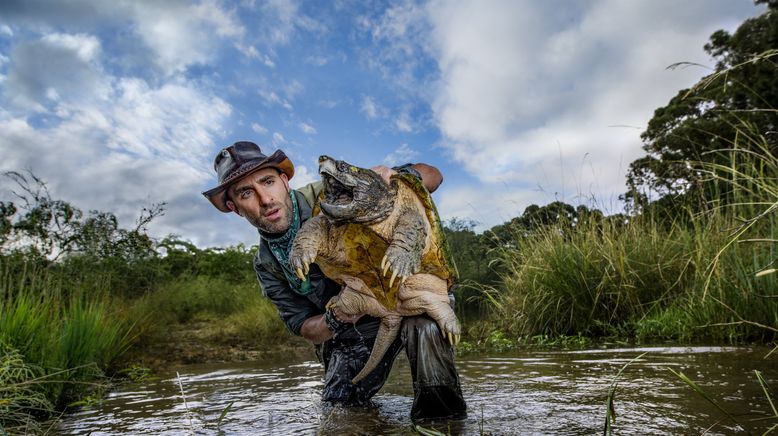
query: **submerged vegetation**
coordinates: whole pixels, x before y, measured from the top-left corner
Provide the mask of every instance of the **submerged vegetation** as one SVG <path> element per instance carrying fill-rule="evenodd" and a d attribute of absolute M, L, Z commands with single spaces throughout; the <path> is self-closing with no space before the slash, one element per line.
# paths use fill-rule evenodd
<path fill-rule="evenodd" d="M 706 48 L 719 62 L 716 71 L 657 111 L 644 136 L 648 156 L 633 163 L 628 176 L 627 213 L 608 216 L 597 210 L 558 202 L 526 208 L 520 216 L 479 235 L 474 230 L 475 222 L 450 220 L 445 230 L 461 275 L 457 310 L 467 329 L 462 349 L 485 347 L 501 351 L 522 344 L 585 345 L 598 336 L 641 341 L 775 342 L 778 338 L 778 95 L 778 23 L 777 7 L 771 2 L 767 13 L 745 22 L 733 36 L 717 31 Z M 146 226 L 164 211 L 164 204 L 144 209 L 133 229 L 120 228 L 115 216 L 101 211 L 86 215 L 74 206 L 50 197 L 43 181 L 31 174 L 5 173 L 20 187 L 17 201 L 0 201 L 0 432 L 35 428 L 35 419 L 98 396 L 109 378 L 132 365 L 133 371 L 164 356 L 186 362 L 209 358 L 196 350 L 203 343 L 253 350 L 286 344 L 291 340 L 270 302 L 259 293 L 252 267 L 253 248 L 202 249 L 173 236 L 156 242 L 146 234 Z"/>

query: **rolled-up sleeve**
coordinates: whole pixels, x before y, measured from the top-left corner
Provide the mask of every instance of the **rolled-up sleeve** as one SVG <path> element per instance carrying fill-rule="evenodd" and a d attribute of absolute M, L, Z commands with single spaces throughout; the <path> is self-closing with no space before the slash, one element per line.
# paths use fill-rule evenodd
<path fill-rule="evenodd" d="M 287 281 L 278 277 L 272 273 L 259 261 L 255 260 L 254 267 L 264 295 L 270 299 L 276 307 L 281 319 L 289 330 L 294 334 L 300 337 L 300 330 L 305 320 L 319 313 L 318 308 L 309 300 L 295 293 L 291 290 Z"/>

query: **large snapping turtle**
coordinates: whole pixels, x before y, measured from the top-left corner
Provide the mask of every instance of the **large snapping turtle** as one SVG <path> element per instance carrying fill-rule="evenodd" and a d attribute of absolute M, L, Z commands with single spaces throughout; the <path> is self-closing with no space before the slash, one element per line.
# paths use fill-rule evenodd
<path fill-rule="evenodd" d="M 436 321 L 442 332 L 454 346 L 459 339 L 460 327 L 455 314 L 449 304 L 448 289 L 453 282 L 456 271 L 450 259 L 447 244 L 431 196 L 416 177 L 406 174 L 393 174 L 389 185 L 375 172 L 321 155 L 319 170 L 324 187 L 313 215 L 300 229 L 293 244 L 289 259 L 290 265 L 303 280 L 310 264 L 316 262 L 327 276 L 343 285 L 344 290 L 329 302 L 346 314 L 368 314 L 381 320 L 374 347 L 365 366 L 351 382 L 356 383 L 370 373 L 378 364 L 399 331 L 402 317 L 426 313 Z"/>

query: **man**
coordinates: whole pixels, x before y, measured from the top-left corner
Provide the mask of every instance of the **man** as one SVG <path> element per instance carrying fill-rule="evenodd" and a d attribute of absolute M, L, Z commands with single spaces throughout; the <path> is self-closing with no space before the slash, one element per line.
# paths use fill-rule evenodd
<path fill-rule="evenodd" d="M 259 249 L 255 257 L 254 266 L 264 294 L 275 304 L 282 320 L 292 333 L 301 336 L 317 346 L 317 353 L 325 366 L 325 386 L 322 394 L 324 401 L 347 404 L 365 404 L 385 383 L 396 355 L 405 347 L 414 383 L 414 401 L 411 412 L 412 419 L 432 419 L 463 418 L 467 412 L 453 358 L 453 350 L 441 333 L 436 323 L 425 315 L 404 318 L 402 330 L 376 369 L 355 385 L 350 380 L 362 369 L 372 349 L 379 323 L 377 319 L 367 316 L 348 316 L 335 310 L 326 310 L 327 301 L 341 291 L 341 286 L 324 276 L 316 264 L 311 265 L 308 285 L 302 287 L 287 262 L 292 242 L 301 225 L 310 218 L 314 200 L 322 189 L 320 181 L 296 190 L 289 189 L 289 180 L 294 176 L 294 166 L 281 149 L 267 157 L 253 142 L 242 141 L 225 148 L 216 156 L 214 164 L 220 185 L 202 194 L 220 211 L 237 213 L 258 229 L 261 237 Z M 430 192 L 435 190 L 443 179 L 438 170 L 422 163 L 397 168 L 419 177 Z M 374 167 L 387 181 L 395 170 L 384 167 Z"/>

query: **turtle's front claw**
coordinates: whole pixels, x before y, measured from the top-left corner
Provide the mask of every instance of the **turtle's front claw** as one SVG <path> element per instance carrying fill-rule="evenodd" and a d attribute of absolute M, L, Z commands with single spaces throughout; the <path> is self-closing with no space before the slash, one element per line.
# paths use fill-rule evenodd
<path fill-rule="evenodd" d="M 393 270 L 392 273 L 389 283 L 389 287 L 391 288 L 395 279 L 397 276 L 397 271 L 395 270 Z"/>
<path fill-rule="evenodd" d="M 382 276 L 386 276 L 388 269 L 389 271 L 390 264 L 389 264 L 387 255 L 385 255 L 382 260 L 381 264 Z"/>
<path fill-rule="evenodd" d="M 387 273 L 391 270 L 391 277 L 389 283 L 390 288 L 398 276 L 401 283 L 407 278 L 416 273 L 419 269 L 419 259 L 415 258 L 406 251 L 400 248 L 390 246 L 381 262 L 382 277 L 386 277 Z"/>

